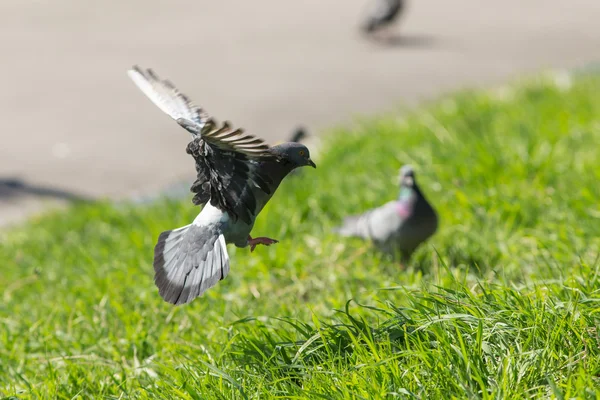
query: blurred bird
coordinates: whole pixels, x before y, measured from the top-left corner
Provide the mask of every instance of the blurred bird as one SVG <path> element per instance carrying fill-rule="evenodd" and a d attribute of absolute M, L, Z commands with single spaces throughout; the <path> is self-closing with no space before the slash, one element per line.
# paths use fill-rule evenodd
<path fill-rule="evenodd" d="M 263 140 L 233 128 L 226 122 L 219 126 L 205 111 L 196 106 L 169 81 L 160 79 L 152 70 L 135 66 L 128 71 L 128 75 L 142 92 L 158 107 L 192 135 L 192 140 L 185 150 L 195 159 L 197 178 L 190 189 L 194 193 L 193 204 L 204 206 L 192 223 L 183 227 L 161 233 L 154 250 L 155 282 L 163 299 L 172 304 L 183 304 L 191 301 L 226 277 L 230 269 L 230 262 L 225 244 L 230 243 L 242 248 L 250 246 L 252 252 L 258 244 L 269 245 L 279 242 L 272 238 L 250 236 L 256 217 L 275 192 L 281 181 L 295 168 L 306 166 L 316 167 L 306 146 L 296 143 L 285 143 L 270 147 Z"/>
<path fill-rule="evenodd" d="M 404 9 L 405 5 L 405 0 L 373 0 L 367 13 L 367 16 L 363 24 L 363 31 L 368 34 L 372 34 L 391 24 L 401 13 Z"/>
<path fill-rule="evenodd" d="M 299 143 L 303 141 L 308 135 L 304 127 L 297 127 L 295 131 L 292 134 L 289 141 Z"/>
<path fill-rule="evenodd" d="M 361 215 L 347 217 L 339 228 L 334 230 L 342 236 L 355 237 L 370 239 L 383 251 L 395 254 L 400 252 L 402 264 L 408 262 L 412 254 L 420 244 L 433 235 L 437 229 L 438 223 L 437 213 L 424 196 L 416 182 L 414 170 L 411 166 L 407 165 L 400 169 L 400 192 L 397 200 L 391 201 L 380 207 L 372 209 Z"/>

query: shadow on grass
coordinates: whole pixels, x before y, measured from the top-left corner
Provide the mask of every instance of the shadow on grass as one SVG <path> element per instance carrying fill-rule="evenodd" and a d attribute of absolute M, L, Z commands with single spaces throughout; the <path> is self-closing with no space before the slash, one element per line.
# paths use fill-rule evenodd
<path fill-rule="evenodd" d="M 89 202 L 93 200 L 91 197 L 56 188 L 31 184 L 17 178 L 0 178 L 0 200 L 5 199 L 21 197 L 27 195 L 71 201 L 76 202 Z"/>

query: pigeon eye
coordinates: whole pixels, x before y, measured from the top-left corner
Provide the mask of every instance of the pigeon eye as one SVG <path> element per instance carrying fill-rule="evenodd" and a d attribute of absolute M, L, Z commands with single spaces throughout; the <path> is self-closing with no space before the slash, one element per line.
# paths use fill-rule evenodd
<path fill-rule="evenodd" d="M 304 156 L 305 155 L 305 151 L 304 150 L 300 150 L 299 153 L 300 156 Z"/>

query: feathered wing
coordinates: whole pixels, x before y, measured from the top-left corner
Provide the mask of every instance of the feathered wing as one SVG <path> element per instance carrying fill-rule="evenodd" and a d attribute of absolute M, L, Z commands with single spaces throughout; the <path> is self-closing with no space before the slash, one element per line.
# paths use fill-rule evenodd
<path fill-rule="evenodd" d="M 193 135 L 193 140 L 188 144 L 187 152 L 193 156 L 196 162 L 197 178 L 190 189 L 195 195 L 193 201 L 197 206 L 210 201 L 212 205 L 230 214 L 235 221 L 238 217 L 248 224 L 252 222 L 256 208 L 256 199 L 251 189 L 258 187 L 267 194 L 272 193 L 269 187 L 271 179 L 259 168 L 259 163 L 273 157 L 270 147 L 262 140 L 246 133 L 241 129 L 233 129 L 227 121 L 219 126 L 207 113 L 195 105 L 168 80 L 162 80 L 150 69 L 145 70 L 135 66 L 128 73 L 132 80 L 151 101 Z"/>
<path fill-rule="evenodd" d="M 198 134 L 209 118 L 209 116 L 199 107 L 193 105 L 187 96 L 182 93 L 168 80 L 161 80 L 152 69 L 143 69 L 138 66 L 134 66 L 128 71 L 128 75 L 139 89 L 161 110 L 193 134 Z"/>
<path fill-rule="evenodd" d="M 346 217 L 340 226 L 333 231 L 343 236 L 358 237 L 379 241 L 384 241 L 391 237 L 403 222 L 401 218 L 396 211 L 396 201 L 391 201 L 380 207 L 368 211 L 362 214 Z"/>
<path fill-rule="evenodd" d="M 196 161 L 197 178 L 190 190 L 196 194 L 193 200 L 194 204 L 203 204 L 210 199 L 212 205 L 230 214 L 234 220 L 238 218 L 251 225 L 258 205 L 252 188 L 257 187 L 267 194 L 271 194 L 270 185 L 272 181 L 270 177 L 260 169 L 259 162 L 273 156 L 267 151 L 252 156 L 236 150 L 226 150 L 221 147 L 210 142 L 214 138 L 209 138 L 203 133 L 201 139 L 195 139 L 187 146 L 187 152 L 193 156 Z"/>

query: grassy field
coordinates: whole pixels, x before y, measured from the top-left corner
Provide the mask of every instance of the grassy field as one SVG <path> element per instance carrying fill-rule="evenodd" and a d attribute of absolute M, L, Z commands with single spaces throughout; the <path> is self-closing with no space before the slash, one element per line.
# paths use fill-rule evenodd
<path fill-rule="evenodd" d="M 0 234 L 0 297 L 0 397 L 77 399 L 100 398 L 264 399 L 277 398 L 487 398 L 600 398 L 600 77 L 545 77 L 486 92 L 463 92 L 411 112 L 358 122 L 352 130 L 335 130 L 326 141 L 315 170 L 306 169 L 287 180 L 259 218 L 252 233 L 281 239 L 278 245 L 250 250 L 229 247 L 232 263 L 230 276 L 190 305 L 176 308 L 162 301 L 153 283 L 152 248 L 160 231 L 188 224 L 199 210 L 191 205 L 190 197 L 180 201 L 164 200 L 148 205 L 83 204 Z M 328 232 L 342 217 L 395 198 L 397 169 L 406 162 L 415 165 L 421 186 L 441 215 L 440 231 L 421 248 L 405 271 L 359 240 L 341 239 Z M 173 126 L 173 135 L 186 133 Z"/>

